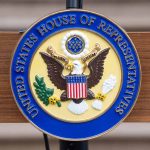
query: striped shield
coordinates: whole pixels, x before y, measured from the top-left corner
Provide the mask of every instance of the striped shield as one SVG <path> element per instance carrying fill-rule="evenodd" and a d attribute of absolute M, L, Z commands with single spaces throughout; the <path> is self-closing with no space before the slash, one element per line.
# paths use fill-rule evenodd
<path fill-rule="evenodd" d="M 66 76 L 67 88 L 67 97 L 70 99 L 77 99 L 86 98 L 87 96 L 87 80 L 85 75 L 68 75 L 70 76 Z"/>

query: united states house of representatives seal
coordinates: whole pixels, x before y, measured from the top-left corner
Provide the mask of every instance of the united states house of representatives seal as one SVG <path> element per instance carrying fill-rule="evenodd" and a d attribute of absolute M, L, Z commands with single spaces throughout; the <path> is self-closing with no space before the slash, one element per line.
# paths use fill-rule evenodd
<path fill-rule="evenodd" d="M 55 13 L 49 15 L 34 24 L 24 33 L 17 46 L 13 56 L 11 67 L 11 84 L 13 93 L 17 104 L 24 116 L 35 126 L 43 132 L 52 135 L 61 139 L 74 140 L 84 140 L 100 136 L 113 128 L 118 124 L 129 114 L 135 103 L 138 95 L 140 84 L 140 67 L 138 57 L 133 43 L 123 29 L 107 18 L 101 15 L 83 10 L 69 9 L 71 10 L 62 11 Z"/>

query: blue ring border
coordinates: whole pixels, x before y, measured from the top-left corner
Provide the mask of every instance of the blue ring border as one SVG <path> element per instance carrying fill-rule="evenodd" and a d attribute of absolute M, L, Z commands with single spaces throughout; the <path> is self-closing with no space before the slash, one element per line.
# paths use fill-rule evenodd
<path fill-rule="evenodd" d="M 138 57 L 135 48 L 133 44 L 129 38 L 120 27 L 119 27 L 111 21 L 103 16 L 99 15 L 95 13 L 83 10 L 67 10 L 65 11 L 56 13 L 51 15 L 51 14 L 38 22 L 31 27 L 29 29 L 23 36 L 20 41 L 17 47 L 12 60 L 11 69 L 11 85 L 16 102 L 22 112 L 29 121 L 35 126 L 41 130 L 46 133 L 54 136 L 61 139 L 74 140 L 84 140 L 99 136 L 110 130 L 123 120 L 128 114 L 134 105 L 139 92 L 140 84 L 140 66 Z M 107 112 L 106 112 L 101 116 L 93 120 L 87 122 L 79 123 L 70 123 L 59 120 L 56 119 L 49 115 L 38 106 L 31 93 L 28 81 L 28 72 L 30 64 L 30 62 L 34 53 L 36 49 L 42 42 L 44 40 L 50 35 L 65 29 L 69 29 L 72 28 L 79 28 L 93 31 L 107 39 L 115 48 L 120 57 L 121 62 L 123 67 L 123 81 L 122 88 L 118 97 L 116 101 Z M 42 39 L 39 35 L 39 41 L 34 45 L 30 54 L 28 57 L 28 61 L 27 61 L 25 69 L 25 73 L 21 74 L 22 75 L 23 75 L 25 79 L 26 91 L 28 91 L 28 95 L 31 99 L 32 103 L 40 110 L 39 112 L 40 116 L 34 119 L 34 120 L 29 116 L 19 100 L 17 93 L 17 90 L 15 84 L 15 77 L 19 75 L 19 74 L 14 71 L 15 69 L 15 62 L 17 59 L 19 52 L 28 36 L 32 33 L 37 33 L 36 29 L 37 27 L 45 22 L 50 19 L 56 17 L 60 15 L 68 15 L 71 14 L 76 14 L 77 18 L 83 14 L 90 15 L 97 18 L 97 22 L 98 20 L 102 19 L 111 25 L 119 31 L 119 32 L 127 42 L 132 51 L 134 58 L 136 66 L 137 75 L 136 82 L 136 86 L 132 101 L 122 116 L 117 115 L 114 110 L 115 110 L 115 106 L 119 104 L 121 97 L 122 96 L 126 86 L 127 76 L 126 63 L 122 54 L 117 45 L 108 35 L 104 33 L 99 31 L 93 27 L 85 26 L 78 23 L 76 26 L 62 26 L 52 31 L 51 34 L 47 33 Z"/>

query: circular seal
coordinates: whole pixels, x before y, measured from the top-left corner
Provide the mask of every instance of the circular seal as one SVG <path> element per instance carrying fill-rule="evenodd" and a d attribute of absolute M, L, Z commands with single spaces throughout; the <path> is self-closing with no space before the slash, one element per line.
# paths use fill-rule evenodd
<path fill-rule="evenodd" d="M 87 140 L 101 135 L 107 132 L 119 124 L 129 113 L 132 109 L 136 101 L 140 86 L 140 65 L 136 50 L 131 40 L 123 29 L 107 18 L 101 15 L 83 10 L 70 9 L 52 14 L 40 20 L 33 25 L 24 33 L 17 46 L 13 56 L 11 67 L 11 86 L 17 104 L 21 111 L 28 120 L 41 131 L 61 139 L 72 140 Z"/>

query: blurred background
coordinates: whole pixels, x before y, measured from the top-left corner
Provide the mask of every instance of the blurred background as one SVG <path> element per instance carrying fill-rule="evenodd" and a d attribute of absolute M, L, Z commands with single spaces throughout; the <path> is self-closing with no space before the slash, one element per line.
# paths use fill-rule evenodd
<path fill-rule="evenodd" d="M 146 31 L 150 31 L 150 0 L 84 0 L 84 9 L 85 9 L 99 13 L 109 17 L 128 31 L 139 31 L 143 32 Z M 14 31 L 25 30 L 33 23 L 38 19 L 52 12 L 60 10 L 65 9 L 65 0 L 0 0 L 0 31 Z M 108 134 L 90 141 L 89 146 L 90 150 L 99 150 L 103 149 L 108 150 L 144 150 L 150 150 L 150 123 L 122 123 L 121 125 Z M 44 145 L 42 133 L 36 129 L 32 125 L 23 123 L 19 124 L 10 124 L 0 123 L 0 150 L 44 150 Z M 58 150 L 58 140 L 49 136 L 50 146 L 51 144 L 51 150 Z"/>
<path fill-rule="evenodd" d="M 84 9 L 90 10 L 104 15 L 107 16 L 119 24 L 127 30 L 130 31 L 145 31 L 150 30 L 150 0 L 84 0 Z M 18 30 L 23 28 L 25 29 L 38 19 L 52 12 L 64 9 L 65 7 L 65 0 L 0 0 L 0 30 Z"/>

